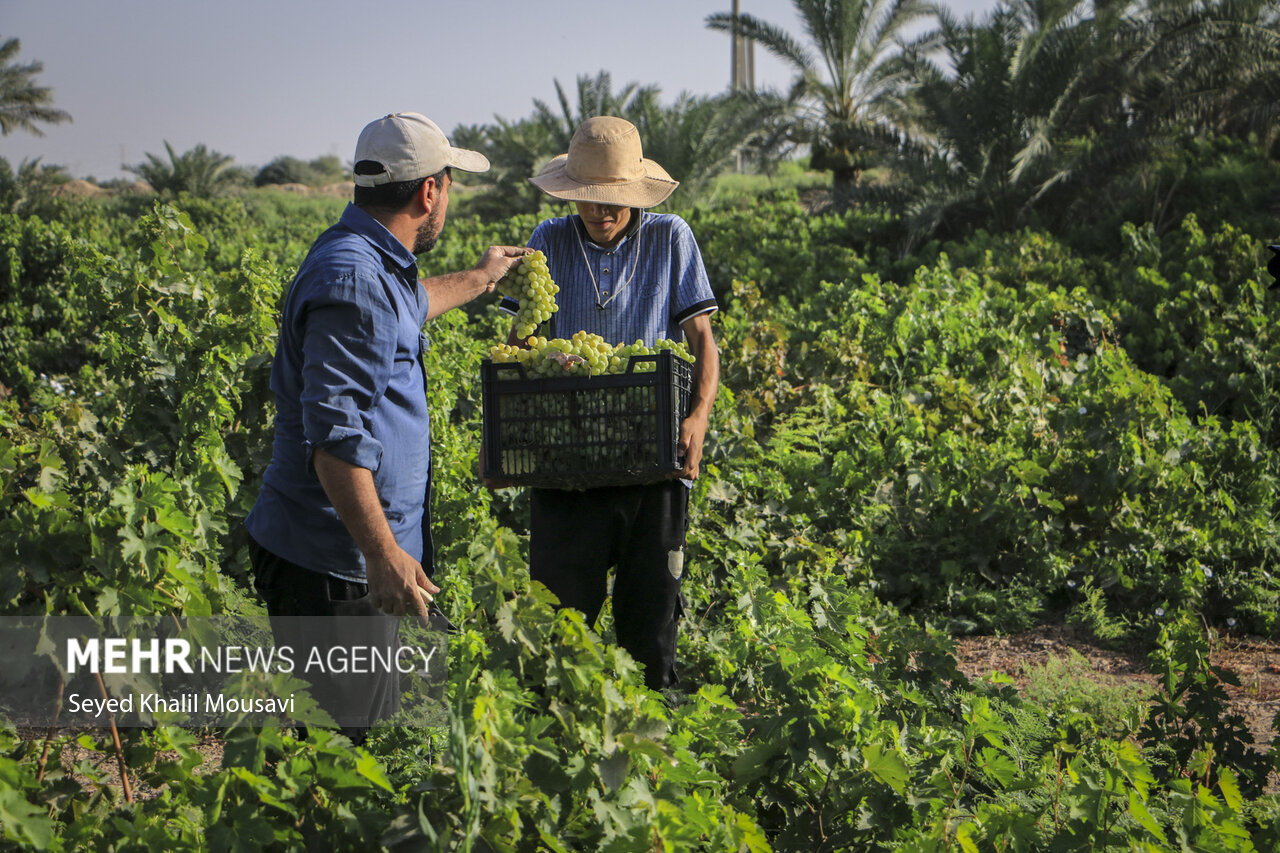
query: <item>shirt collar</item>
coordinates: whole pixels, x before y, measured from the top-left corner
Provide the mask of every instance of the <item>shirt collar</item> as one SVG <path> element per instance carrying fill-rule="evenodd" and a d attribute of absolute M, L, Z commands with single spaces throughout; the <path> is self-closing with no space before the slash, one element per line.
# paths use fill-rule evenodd
<path fill-rule="evenodd" d="M 643 223 L 646 212 L 643 208 L 631 208 L 633 215 L 618 243 L 608 249 L 593 241 L 586 229 L 579 214 L 572 214 L 570 217 L 582 240 L 589 247 L 602 251 L 617 251 L 623 248 L 636 234 Z"/>
<path fill-rule="evenodd" d="M 348 203 L 340 219 L 340 224 L 356 234 L 363 237 L 392 263 L 403 270 L 407 270 L 412 267 L 416 269 L 417 259 L 385 226 L 372 216 L 352 203 Z"/>

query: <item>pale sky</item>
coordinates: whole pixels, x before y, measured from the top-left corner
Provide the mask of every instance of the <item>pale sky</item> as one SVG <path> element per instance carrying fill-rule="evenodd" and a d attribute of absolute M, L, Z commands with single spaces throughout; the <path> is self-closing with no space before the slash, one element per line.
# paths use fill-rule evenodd
<path fill-rule="evenodd" d="M 66 167 L 74 177 L 123 177 L 121 165 L 143 162 L 148 152 L 163 156 L 167 140 L 179 154 L 201 143 L 245 166 L 258 167 L 283 154 L 306 159 L 331 154 L 348 163 L 358 132 L 368 121 L 392 111 L 423 111 L 450 134 L 457 125 L 491 123 L 497 115 L 512 121 L 532 115 L 534 98 L 554 105 L 556 79 L 573 95 L 578 76 L 609 70 L 616 90 L 628 82 L 659 85 L 664 104 L 682 92 L 712 96 L 728 87 L 730 49 L 728 35 L 705 28 L 706 16 L 731 9 L 731 0 L 540 0 L 468 0 L 464 2 L 315 0 L 0 0 L 0 39 L 20 38 L 19 63 L 43 62 L 37 82 L 54 90 L 54 106 L 73 115 L 70 123 L 43 126 L 43 138 L 19 130 L 0 138 L 0 153 L 14 168 L 27 157 Z M 778 25 L 799 37 L 804 34 L 790 0 L 740 0 L 741 10 Z M 785 87 L 791 77 L 782 64 L 757 48 L 757 86 Z M 994 0 L 951 0 L 952 9 L 961 16 L 990 8 Z"/>

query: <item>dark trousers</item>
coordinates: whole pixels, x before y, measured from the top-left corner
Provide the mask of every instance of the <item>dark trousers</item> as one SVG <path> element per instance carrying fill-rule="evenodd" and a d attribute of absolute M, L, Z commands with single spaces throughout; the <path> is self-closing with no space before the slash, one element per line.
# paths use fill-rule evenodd
<path fill-rule="evenodd" d="M 340 661 L 344 651 L 356 647 L 398 646 L 398 617 L 376 610 L 368 600 L 367 585 L 311 571 L 278 557 L 250 538 L 249 550 L 256 588 L 265 602 L 276 645 L 292 648 L 296 675 L 311 683 L 313 697 L 355 743 L 363 743 L 372 724 L 395 713 L 399 708 L 399 685 L 396 674 L 383 672 L 345 673 L 332 671 L 331 662 Z M 319 659 L 324 667 L 306 670 L 307 662 Z M 339 653 L 335 659 L 330 657 L 331 649 Z"/>
<path fill-rule="evenodd" d="M 615 567 L 612 606 L 617 642 L 645 667 L 645 684 L 654 690 L 673 685 L 678 681 L 675 668 L 678 621 L 684 610 L 680 587 L 688 510 L 688 488 L 676 479 L 650 485 L 573 490 L 536 489 L 531 492 L 530 576 L 548 587 L 564 605 L 583 611 L 589 625 L 594 623 L 608 594 L 608 569 Z"/>

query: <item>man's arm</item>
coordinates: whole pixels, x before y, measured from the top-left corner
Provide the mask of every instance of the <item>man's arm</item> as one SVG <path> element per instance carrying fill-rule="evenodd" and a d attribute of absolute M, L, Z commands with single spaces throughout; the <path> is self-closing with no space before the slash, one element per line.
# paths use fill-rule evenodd
<path fill-rule="evenodd" d="M 493 291 L 498 281 L 525 255 L 531 253 L 530 249 L 524 247 L 490 246 L 474 268 L 424 279 L 419 282 L 428 294 L 428 319 L 432 319 L 481 295 Z"/>
<path fill-rule="evenodd" d="M 714 401 L 718 391 L 719 375 L 719 357 L 710 322 L 711 313 L 703 313 L 687 320 L 680 325 L 686 336 L 689 352 L 695 358 L 691 396 L 691 412 L 682 422 L 678 450 L 685 458 L 684 467 L 676 476 L 695 480 L 698 476 L 704 441 Z"/>
<path fill-rule="evenodd" d="M 441 591 L 426 576 L 420 563 L 398 545 L 386 519 L 369 469 L 352 465 L 322 449 L 316 449 L 313 458 L 316 473 L 330 501 L 365 557 L 369 597 L 375 608 L 399 616 L 412 611 L 426 628 L 429 620 L 426 604 L 419 592 L 420 588 L 433 595 Z"/>

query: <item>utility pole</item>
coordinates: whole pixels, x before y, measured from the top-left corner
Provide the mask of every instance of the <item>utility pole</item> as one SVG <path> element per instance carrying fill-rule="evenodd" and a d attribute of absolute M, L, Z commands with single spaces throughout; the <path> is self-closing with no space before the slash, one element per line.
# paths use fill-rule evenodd
<path fill-rule="evenodd" d="M 730 88 L 732 92 L 754 92 L 754 42 L 738 32 L 738 21 L 740 13 L 740 0 L 732 0 L 733 30 L 731 37 L 731 81 Z M 740 173 L 744 170 L 744 155 L 739 151 L 736 156 L 736 171 Z"/>
<path fill-rule="evenodd" d="M 731 90 L 735 92 L 742 91 L 754 92 L 754 42 L 737 32 L 737 21 L 740 14 L 740 0 L 733 0 L 732 7 L 732 13 L 734 21 L 734 31 L 731 38 Z"/>

